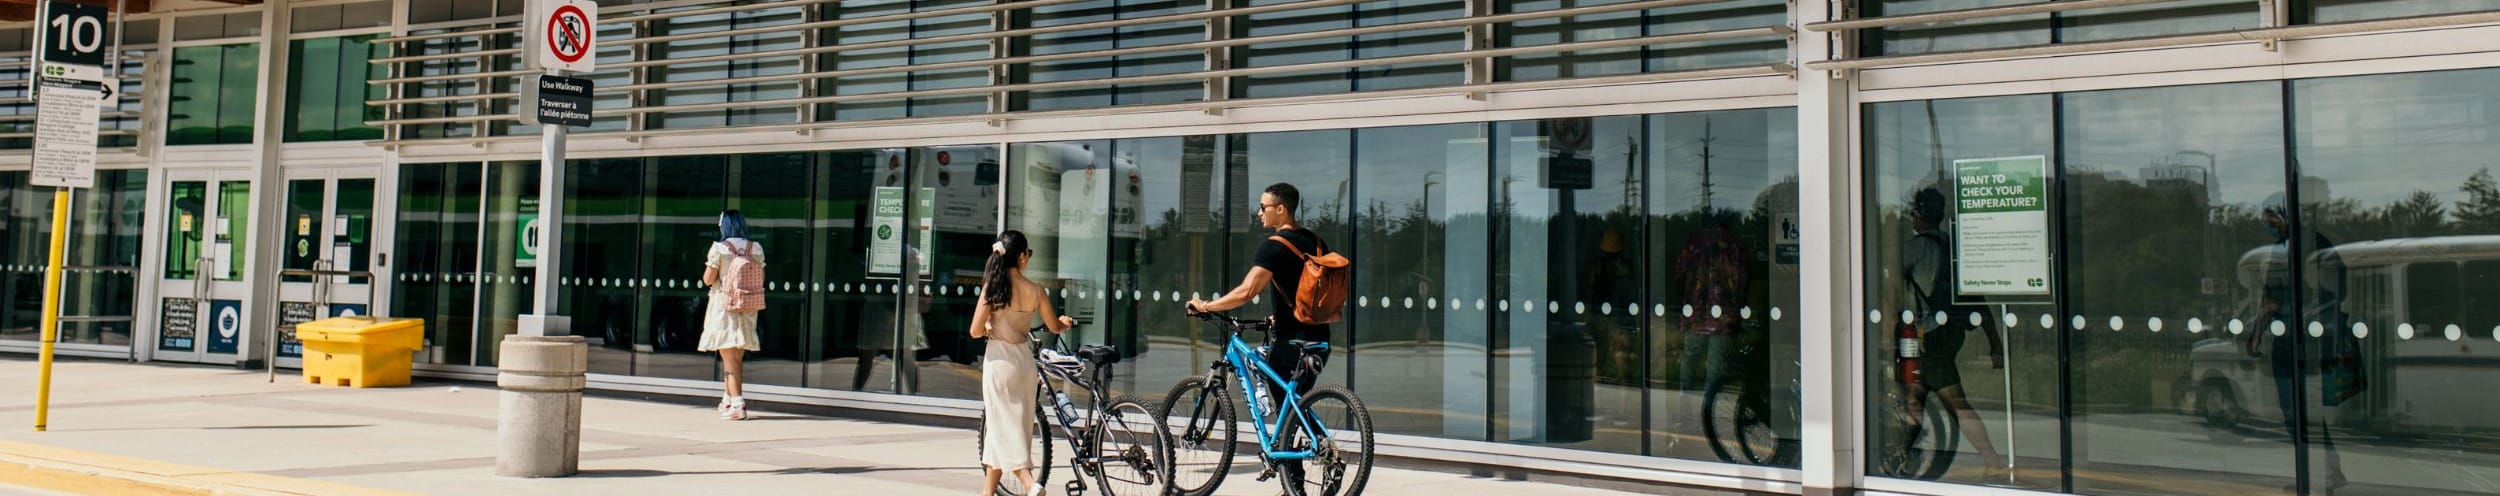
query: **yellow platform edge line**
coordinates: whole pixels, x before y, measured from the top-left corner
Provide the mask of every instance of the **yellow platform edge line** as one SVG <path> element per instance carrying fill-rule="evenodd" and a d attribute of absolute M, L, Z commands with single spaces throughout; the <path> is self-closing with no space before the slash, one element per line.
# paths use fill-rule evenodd
<path fill-rule="evenodd" d="M 239 496 L 246 495 L 360 495 L 393 496 L 414 494 L 322 481 L 185 465 L 33 444 L 0 442 L 0 482 L 74 494 Z"/>

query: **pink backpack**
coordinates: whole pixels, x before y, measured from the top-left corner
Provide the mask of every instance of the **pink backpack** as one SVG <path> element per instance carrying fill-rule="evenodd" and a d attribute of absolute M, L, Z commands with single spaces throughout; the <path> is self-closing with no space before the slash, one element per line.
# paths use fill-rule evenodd
<path fill-rule="evenodd" d="M 761 311 L 766 308 L 766 294 L 765 279 L 762 264 L 749 255 L 754 243 L 729 243 L 723 240 L 722 244 L 735 255 L 723 269 L 717 290 L 725 297 L 724 309 L 731 312 L 750 313 Z"/>

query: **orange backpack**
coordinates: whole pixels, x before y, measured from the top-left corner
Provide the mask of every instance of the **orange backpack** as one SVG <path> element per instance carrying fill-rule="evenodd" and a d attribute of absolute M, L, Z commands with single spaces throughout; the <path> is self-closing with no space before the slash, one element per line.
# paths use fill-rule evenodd
<path fill-rule="evenodd" d="M 731 312 L 750 313 L 764 310 L 766 305 L 766 286 L 762 264 L 751 256 L 753 242 L 734 244 L 725 241 L 721 243 L 735 255 L 723 267 L 718 289 L 725 296 L 724 309 Z"/>
<path fill-rule="evenodd" d="M 1304 260 L 1303 271 L 1294 292 L 1295 318 L 1306 324 L 1330 324 L 1341 320 L 1343 307 L 1350 289 L 1351 275 L 1351 260 L 1334 251 L 1316 256 L 1305 253 L 1290 241 L 1280 236 L 1271 236 L 1270 239 L 1285 245 Z"/>

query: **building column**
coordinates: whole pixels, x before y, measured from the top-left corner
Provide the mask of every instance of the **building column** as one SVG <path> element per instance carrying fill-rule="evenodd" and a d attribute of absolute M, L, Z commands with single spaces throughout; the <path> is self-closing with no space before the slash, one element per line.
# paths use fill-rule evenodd
<path fill-rule="evenodd" d="M 1854 165 L 1854 104 L 1852 100 L 1854 73 L 1805 69 L 1806 64 L 1836 58 L 1848 48 L 1841 35 L 1797 30 L 1793 45 L 1796 66 L 1800 170 L 1801 274 L 1802 370 L 1804 495 L 1853 495 L 1862 477 L 1863 380 L 1862 339 L 1851 318 L 1857 305 L 1855 232 L 1858 189 Z M 1850 0 L 1809 1 L 1794 2 L 1794 27 L 1823 20 L 1843 18 Z"/>
<path fill-rule="evenodd" d="M 275 275 L 283 265 L 282 250 L 277 247 L 283 235 L 286 190 L 282 165 L 287 86 L 289 67 L 288 39 L 291 28 L 290 0 L 272 0 L 265 3 L 260 41 L 260 83 L 256 93 L 258 108 L 255 118 L 253 147 L 258 158 L 253 167 L 252 206 L 248 215 L 253 227 L 246 242 L 249 263 L 245 266 L 244 281 L 251 287 L 244 312 L 248 316 L 244 339 L 238 348 L 237 365 L 253 368 L 264 366 L 259 360 L 268 354 L 267 347 L 276 345 L 276 325 L 280 278 Z"/>

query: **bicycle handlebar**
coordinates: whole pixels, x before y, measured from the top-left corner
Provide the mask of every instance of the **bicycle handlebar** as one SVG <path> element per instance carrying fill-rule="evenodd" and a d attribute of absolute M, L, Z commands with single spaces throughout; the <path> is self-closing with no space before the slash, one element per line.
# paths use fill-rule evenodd
<path fill-rule="evenodd" d="M 1262 332 L 1267 332 L 1273 329 L 1273 322 L 1261 319 L 1243 320 L 1226 314 L 1213 312 L 1196 312 L 1189 316 L 1201 320 L 1219 324 L 1229 327 L 1237 333 L 1244 330 L 1254 330 Z"/>

